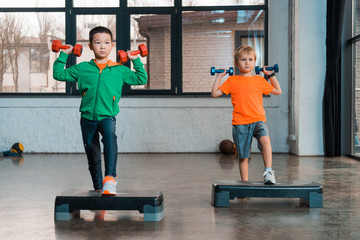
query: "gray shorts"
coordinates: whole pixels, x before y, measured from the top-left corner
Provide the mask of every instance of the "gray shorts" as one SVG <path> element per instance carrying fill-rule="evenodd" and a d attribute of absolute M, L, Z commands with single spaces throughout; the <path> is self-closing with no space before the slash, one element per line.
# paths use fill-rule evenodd
<path fill-rule="evenodd" d="M 233 136 L 234 142 L 236 146 L 236 151 L 237 157 L 238 157 L 242 159 L 249 158 L 252 139 L 254 137 L 257 139 L 258 143 L 258 148 L 261 152 L 262 148 L 261 145 L 259 141 L 259 138 L 263 136 L 270 136 L 269 133 L 268 126 L 267 128 L 267 123 L 262 121 L 259 121 L 254 123 L 242 125 L 233 125 Z"/>

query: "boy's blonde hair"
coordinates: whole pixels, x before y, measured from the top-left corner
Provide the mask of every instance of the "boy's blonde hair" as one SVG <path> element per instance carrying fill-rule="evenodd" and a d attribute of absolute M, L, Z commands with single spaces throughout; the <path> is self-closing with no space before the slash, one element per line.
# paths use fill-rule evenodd
<path fill-rule="evenodd" d="M 253 47 L 247 45 L 243 45 L 243 46 L 238 47 L 235 52 L 234 55 L 234 62 L 237 67 L 238 60 L 239 60 L 242 53 L 251 54 L 255 55 L 254 56 L 254 60 L 256 61 L 256 53 L 254 49 L 255 48 L 251 48 Z"/>

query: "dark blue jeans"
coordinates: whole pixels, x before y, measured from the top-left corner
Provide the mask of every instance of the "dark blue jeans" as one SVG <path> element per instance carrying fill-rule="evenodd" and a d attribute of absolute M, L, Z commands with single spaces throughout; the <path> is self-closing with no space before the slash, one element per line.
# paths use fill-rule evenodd
<path fill-rule="evenodd" d="M 111 176 L 116 177 L 117 153 L 118 153 L 117 142 L 117 137 L 115 133 L 116 125 L 116 121 L 115 117 L 109 117 L 99 121 L 93 121 L 82 118 L 80 122 L 81 127 L 84 146 L 88 161 L 88 165 L 91 176 L 93 182 L 93 186 L 95 190 L 101 190 L 103 186 L 102 180 L 103 180 L 101 161 L 101 151 L 99 139 L 99 132 L 103 138 L 101 140 L 103 144 L 104 148 L 105 176 Z"/>

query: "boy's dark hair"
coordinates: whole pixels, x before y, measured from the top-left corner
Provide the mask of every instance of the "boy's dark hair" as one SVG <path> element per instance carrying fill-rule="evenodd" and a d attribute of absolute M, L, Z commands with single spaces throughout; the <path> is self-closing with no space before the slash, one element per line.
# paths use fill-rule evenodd
<path fill-rule="evenodd" d="M 111 30 L 105 27 L 101 26 L 97 26 L 90 30 L 89 35 L 89 40 L 91 45 L 93 38 L 93 36 L 97 33 L 106 33 L 110 35 L 111 39 L 112 42 L 113 38 Z"/>

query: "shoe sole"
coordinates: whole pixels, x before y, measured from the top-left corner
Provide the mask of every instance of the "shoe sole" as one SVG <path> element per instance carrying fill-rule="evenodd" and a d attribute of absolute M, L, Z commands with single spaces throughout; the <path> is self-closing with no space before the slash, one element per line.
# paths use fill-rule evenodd
<path fill-rule="evenodd" d="M 107 190 L 106 190 L 101 194 L 104 195 L 116 195 L 116 193 L 112 193 Z"/>
<path fill-rule="evenodd" d="M 269 181 L 264 182 L 264 184 L 269 185 L 275 185 L 277 183 L 274 183 L 269 180 Z"/>

